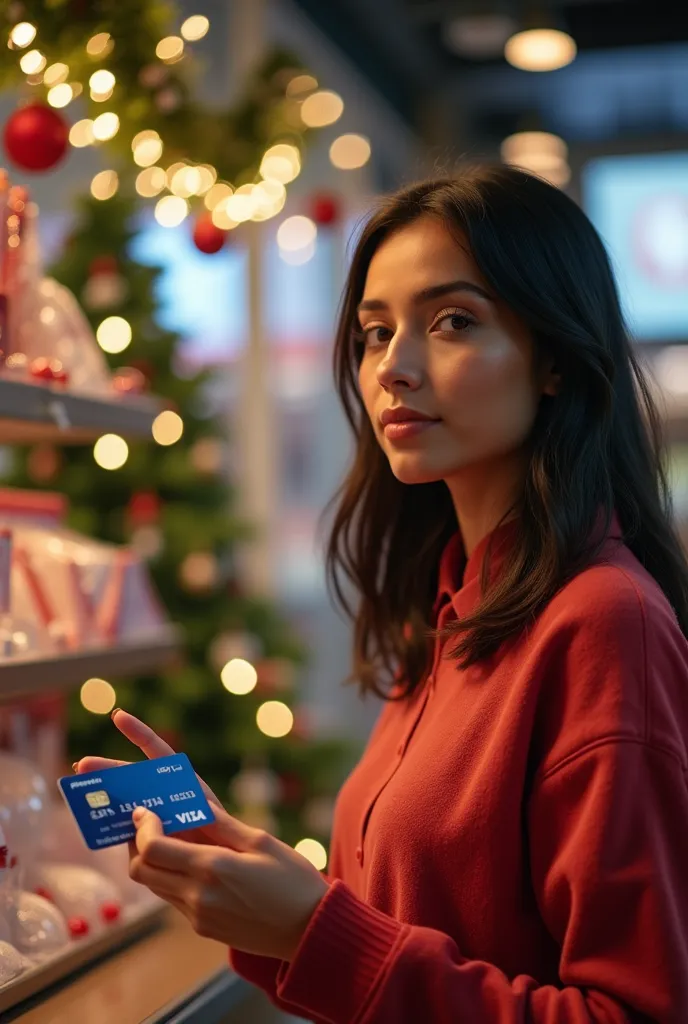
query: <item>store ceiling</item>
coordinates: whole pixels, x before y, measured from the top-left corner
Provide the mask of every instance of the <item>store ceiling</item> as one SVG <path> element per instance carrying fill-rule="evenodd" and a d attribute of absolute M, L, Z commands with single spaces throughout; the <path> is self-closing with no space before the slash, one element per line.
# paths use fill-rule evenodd
<path fill-rule="evenodd" d="M 475 138 L 491 138 L 516 127 L 520 117 L 538 112 L 556 130 L 566 130 L 566 123 L 559 124 L 548 93 L 557 75 L 568 85 L 558 84 L 562 111 L 572 104 L 581 84 L 590 101 L 588 134 L 585 115 L 578 111 L 575 120 L 579 135 L 600 135 L 601 125 L 595 106 L 598 100 L 618 127 L 618 111 L 610 109 L 609 97 L 599 93 L 600 86 L 617 95 L 616 78 L 632 78 L 639 95 L 637 125 L 625 100 L 621 119 L 624 129 L 645 132 L 650 124 L 658 131 L 672 131 L 688 112 L 688 16 L 688 4 L 683 0 L 559 0 L 544 5 L 554 19 L 575 38 L 580 55 L 571 67 L 553 75 L 528 74 L 511 68 L 501 56 L 476 61 L 452 52 L 445 42 L 447 22 L 463 15 L 500 11 L 522 25 L 523 11 L 534 7 L 528 0 L 326 0 L 296 0 L 314 23 L 335 41 L 371 83 L 408 122 L 422 129 L 428 122 L 429 108 L 443 108 L 445 125 L 460 116 L 462 126 L 470 122 Z M 583 80 L 592 76 L 596 87 L 587 91 Z M 676 99 L 678 73 L 684 100 Z"/>

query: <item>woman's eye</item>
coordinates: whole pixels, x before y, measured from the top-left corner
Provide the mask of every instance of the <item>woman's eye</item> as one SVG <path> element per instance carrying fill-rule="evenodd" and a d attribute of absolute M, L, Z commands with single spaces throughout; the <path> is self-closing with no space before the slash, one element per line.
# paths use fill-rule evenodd
<path fill-rule="evenodd" d="M 390 329 L 381 325 L 373 325 L 362 330 L 362 332 L 366 345 L 383 344 L 389 341 L 393 333 Z"/>
<path fill-rule="evenodd" d="M 453 313 L 444 316 L 435 323 L 434 329 L 444 333 L 448 333 L 465 330 L 474 324 L 472 318 L 460 313 Z"/>

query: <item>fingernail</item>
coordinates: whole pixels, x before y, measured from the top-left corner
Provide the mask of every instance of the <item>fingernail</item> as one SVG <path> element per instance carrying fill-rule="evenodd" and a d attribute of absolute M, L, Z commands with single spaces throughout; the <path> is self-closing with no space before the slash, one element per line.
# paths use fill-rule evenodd
<path fill-rule="evenodd" d="M 133 812 L 132 816 L 133 822 L 140 822 L 143 818 L 146 812 L 145 808 L 141 807 L 136 807 Z"/>
<path fill-rule="evenodd" d="M 121 708 L 115 708 L 111 713 L 111 714 L 110 718 L 114 720 L 114 718 L 118 712 L 122 710 Z"/>
<path fill-rule="evenodd" d="M 78 768 L 79 762 L 75 762 L 72 766 L 74 772 L 76 772 Z"/>

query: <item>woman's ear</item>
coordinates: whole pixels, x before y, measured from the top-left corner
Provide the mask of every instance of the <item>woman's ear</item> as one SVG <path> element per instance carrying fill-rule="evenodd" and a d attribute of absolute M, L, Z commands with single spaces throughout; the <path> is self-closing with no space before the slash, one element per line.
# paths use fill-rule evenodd
<path fill-rule="evenodd" d="M 554 397 L 558 395 L 561 387 L 561 374 L 554 360 L 549 358 L 542 368 L 542 394 Z"/>

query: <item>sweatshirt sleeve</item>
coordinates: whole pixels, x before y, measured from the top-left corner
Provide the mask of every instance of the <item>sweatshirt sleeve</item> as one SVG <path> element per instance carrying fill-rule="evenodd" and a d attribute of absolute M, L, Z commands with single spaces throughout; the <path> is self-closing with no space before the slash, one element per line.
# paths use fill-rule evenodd
<path fill-rule="evenodd" d="M 275 996 L 294 1013 L 331 1024 L 523 1024 L 683 1024 L 688 1018 L 688 792 L 685 770 L 674 754 L 635 740 L 598 740 L 554 768 L 533 789 L 528 810 L 532 878 L 542 917 L 562 951 L 559 966 L 560 986 L 544 985 L 526 975 L 509 978 L 495 965 L 465 958 L 451 937 L 433 929 L 402 923 L 358 899 L 342 880 L 334 881 L 312 917 L 292 962 L 279 964 L 275 976 Z"/>

